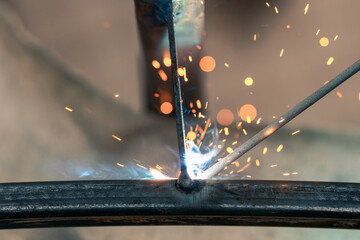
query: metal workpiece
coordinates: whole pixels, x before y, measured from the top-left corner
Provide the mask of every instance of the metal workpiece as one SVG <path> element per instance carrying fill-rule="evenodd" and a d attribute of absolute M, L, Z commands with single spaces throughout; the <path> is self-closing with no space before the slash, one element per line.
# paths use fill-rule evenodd
<path fill-rule="evenodd" d="M 219 225 L 264 226 L 319 227 L 346 228 L 360 228 L 360 184 L 350 183 L 303 182 L 279 181 L 198 180 L 196 186 L 190 194 L 179 190 L 176 186 L 176 179 L 169 180 L 128 180 L 45 182 L 21 183 L 8 183 L 0 184 L 0 229 L 13 228 L 59 227 L 89 226 L 134 225 Z"/>

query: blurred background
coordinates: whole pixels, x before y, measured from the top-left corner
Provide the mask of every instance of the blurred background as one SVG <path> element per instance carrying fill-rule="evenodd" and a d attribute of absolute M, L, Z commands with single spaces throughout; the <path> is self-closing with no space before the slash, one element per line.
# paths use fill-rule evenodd
<path fill-rule="evenodd" d="M 170 78 L 163 41 L 166 32 L 158 25 L 151 34 L 142 31 L 137 22 L 142 16 L 135 8 L 134 1 L 97 0 L 0 0 L 0 124 L 1 182 L 78 179 L 92 179 L 155 178 L 150 169 L 175 178 L 178 170 L 175 123 L 170 111 L 161 107 L 162 101 L 172 102 L 169 88 L 170 81 L 164 81 L 160 69 Z M 192 21 L 179 21 L 177 31 L 178 36 L 186 29 L 195 29 L 201 36 L 193 37 L 178 49 L 182 68 L 186 66 L 190 86 L 186 101 L 189 112 L 187 133 L 195 131 L 197 125 L 204 129 L 203 115 L 212 119 L 212 129 L 221 148 L 216 154 L 226 154 L 229 147 L 235 148 L 263 126 L 279 116 L 356 61 L 360 57 L 359 1 L 353 0 L 264 1 L 258 0 L 206 0 L 204 5 L 188 15 Z M 222 177 L 261 179 L 279 179 L 360 182 L 357 170 L 360 166 L 360 76 L 356 75 L 277 133 L 223 172 Z M 232 239 L 359 239 L 359 231 L 310 229 L 229 227 L 114 227 L 108 228 L 45 229 L 41 230 L 1 230 L 0 235 L 7 239 L 115 239 L 119 238 L 176 239 L 190 238 L 209 239 L 227 238 Z M 151 50 L 153 55 L 143 54 L 146 49 Z M 197 104 L 196 99 L 201 100 L 201 108 Z"/>

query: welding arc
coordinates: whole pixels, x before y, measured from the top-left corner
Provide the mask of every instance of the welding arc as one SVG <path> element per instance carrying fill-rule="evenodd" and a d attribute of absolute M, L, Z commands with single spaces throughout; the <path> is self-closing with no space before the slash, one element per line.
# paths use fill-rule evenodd
<path fill-rule="evenodd" d="M 227 166 L 242 156 L 250 150 L 293 119 L 305 110 L 311 106 L 334 89 L 347 80 L 355 74 L 360 70 L 360 59 L 352 65 L 333 79 L 309 96 L 302 101 L 293 108 L 270 124 L 247 141 L 243 144 L 237 148 L 231 153 L 209 168 L 202 173 L 196 178 L 203 179 L 207 179 L 212 177 L 219 173 Z"/>

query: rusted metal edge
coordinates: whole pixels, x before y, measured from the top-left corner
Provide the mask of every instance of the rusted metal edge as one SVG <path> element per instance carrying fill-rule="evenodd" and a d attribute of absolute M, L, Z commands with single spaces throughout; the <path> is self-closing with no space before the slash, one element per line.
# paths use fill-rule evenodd
<path fill-rule="evenodd" d="M 168 180 L 69 181 L 64 182 L 0 183 L 0 229 L 51 227 L 97 226 L 126 225 L 228 225 L 253 226 L 327 227 L 332 228 L 360 228 L 360 184 L 354 183 L 298 182 L 288 181 L 263 181 L 209 180 L 197 181 L 197 187 L 191 193 L 179 191 L 176 186 L 176 179 Z"/>

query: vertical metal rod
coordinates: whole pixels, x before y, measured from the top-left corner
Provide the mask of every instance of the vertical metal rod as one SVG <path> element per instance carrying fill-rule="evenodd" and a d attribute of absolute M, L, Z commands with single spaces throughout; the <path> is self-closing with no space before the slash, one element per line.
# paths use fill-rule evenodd
<path fill-rule="evenodd" d="M 227 166 L 239 158 L 279 129 L 293 119 L 330 92 L 337 87 L 359 71 L 360 71 L 360 60 L 359 60 L 345 70 L 329 82 L 313 93 L 283 115 L 277 119 L 236 149 L 231 153 L 212 166 L 200 175 L 198 178 L 203 179 L 211 178 L 223 170 Z"/>
<path fill-rule="evenodd" d="M 185 153 L 186 149 L 185 136 L 185 127 L 183 109 L 183 96 L 182 94 L 180 78 L 178 74 L 178 64 L 176 44 L 174 24 L 174 17 L 173 12 L 174 12 L 172 0 L 169 2 L 170 6 L 170 10 L 168 14 L 168 28 L 169 42 L 171 61 L 171 67 L 173 84 L 174 100 L 177 130 L 178 142 L 179 153 L 180 167 L 180 174 L 178 178 L 178 183 L 180 187 L 185 190 L 190 189 L 192 185 L 192 180 L 189 175 L 187 171 L 187 167 L 185 161 Z"/>

